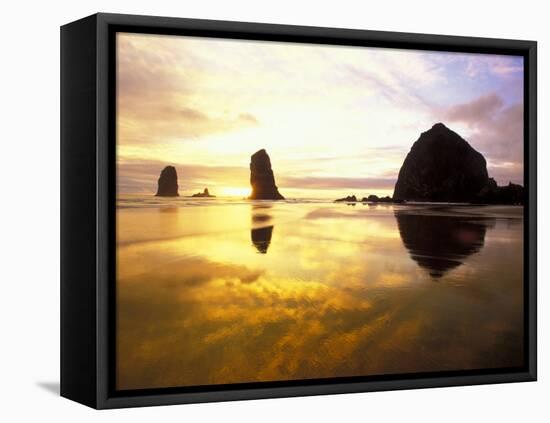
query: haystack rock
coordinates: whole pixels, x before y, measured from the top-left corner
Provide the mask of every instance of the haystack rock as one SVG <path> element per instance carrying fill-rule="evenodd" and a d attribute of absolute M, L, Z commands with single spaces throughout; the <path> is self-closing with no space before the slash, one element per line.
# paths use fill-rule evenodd
<path fill-rule="evenodd" d="M 400 170 L 393 197 L 396 200 L 417 201 L 466 202 L 474 201 L 482 189 L 488 184 L 489 180 L 486 161 L 482 154 L 471 147 L 467 141 L 441 123 L 437 123 L 429 130 L 421 134 L 420 138 L 414 143 Z"/>
<path fill-rule="evenodd" d="M 284 198 L 279 192 L 275 183 L 274 174 L 272 170 L 269 156 L 263 148 L 251 156 L 250 171 L 250 181 L 252 188 L 252 193 L 249 198 L 252 199 L 279 200 L 283 200 Z"/>
<path fill-rule="evenodd" d="M 171 166 L 166 166 L 162 171 L 158 180 L 158 188 L 156 196 L 170 197 L 174 197 L 179 196 L 178 189 L 178 180 L 177 173 L 175 167 Z"/>

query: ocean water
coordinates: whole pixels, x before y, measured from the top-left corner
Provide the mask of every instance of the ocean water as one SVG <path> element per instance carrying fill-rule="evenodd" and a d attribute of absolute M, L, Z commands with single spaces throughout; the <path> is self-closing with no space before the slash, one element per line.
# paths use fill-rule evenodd
<path fill-rule="evenodd" d="M 351 205 L 320 200 L 258 201 L 219 198 L 208 199 L 119 196 L 117 210 L 116 383 L 118 390 L 284 380 L 511 367 L 523 365 L 523 207 L 502 206 L 416 205 Z"/>

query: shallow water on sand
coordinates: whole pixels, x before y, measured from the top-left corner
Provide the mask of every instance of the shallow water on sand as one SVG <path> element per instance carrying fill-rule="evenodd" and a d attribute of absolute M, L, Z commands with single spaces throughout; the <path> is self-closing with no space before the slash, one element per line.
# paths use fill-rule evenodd
<path fill-rule="evenodd" d="M 132 389 L 452 370 L 511 367 L 523 365 L 523 207 L 360 205 L 337 204 L 320 201 L 258 202 L 217 199 L 144 199 L 120 197 L 117 212 L 117 389 Z"/>

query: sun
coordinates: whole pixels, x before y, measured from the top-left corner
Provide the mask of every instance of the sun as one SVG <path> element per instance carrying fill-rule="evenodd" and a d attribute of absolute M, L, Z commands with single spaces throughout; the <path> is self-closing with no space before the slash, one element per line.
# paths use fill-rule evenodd
<path fill-rule="evenodd" d="M 241 197 L 247 197 L 251 194 L 251 189 L 248 187 L 226 187 L 222 188 L 221 193 L 226 196 Z"/>

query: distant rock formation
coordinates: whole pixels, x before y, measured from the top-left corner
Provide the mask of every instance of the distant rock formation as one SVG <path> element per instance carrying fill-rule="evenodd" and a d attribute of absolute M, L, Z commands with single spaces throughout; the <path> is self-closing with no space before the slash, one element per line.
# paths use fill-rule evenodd
<path fill-rule="evenodd" d="M 370 195 L 367 197 L 363 197 L 362 202 L 378 202 L 380 200 L 378 196 L 374 195 Z"/>
<path fill-rule="evenodd" d="M 284 200 L 284 198 L 279 192 L 275 183 L 274 174 L 271 167 L 270 159 L 267 153 L 263 148 L 251 156 L 250 171 L 250 181 L 252 188 L 252 192 L 249 198 L 252 199 L 279 200 Z"/>
<path fill-rule="evenodd" d="M 336 199 L 335 202 L 357 202 L 357 199 L 355 195 L 351 195 L 343 198 Z"/>
<path fill-rule="evenodd" d="M 179 196 L 178 189 L 178 178 L 177 173 L 175 167 L 171 166 L 166 166 L 162 171 L 158 180 L 158 187 L 157 191 L 156 196 L 169 197 L 174 197 Z"/>
<path fill-rule="evenodd" d="M 373 203 L 401 203 L 404 201 L 402 200 L 397 200 L 389 196 L 381 197 L 379 197 L 375 195 L 370 195 L 367 197 L 363 197 L 361 201 L 361 202 L 366 203 L 366 202 Z"/>
<path fill-rule="evenodd" d="M 524 205 L 524 187 L 520 185 L 509 182 L 509 184 L 505 186 L 497 186 L 496 182 L 493 178 L 489 178 L 487 185 L 482 189 L 474 201 L 474 203 L 483 204 L 494 204 L 517 205 Z"/>
<path fill-rule="evenodd" d="M 202 193 L 200 192 L 192 195 L 192 197 L 201 197 L 201 198 L 205 197 L 212 198 L 210 197 L 215 197 L 215 195 L 211 195 L 209 192 L 208 188 L 204 188 L 204 190 Z"/>
<path fill-rule="evenodd" d="M 423 133 L 413 145 L 400 170 L 393 197 L 398 200 L 415 201 L 458 202 L 470 202 L 474 201 L 482 189 L 487 186 L 489 179 L 485 158 L 456 133 L 449 129 L 443 123 L 437 123 L 429 130 Z"/>
<path fill-rule="evenodd" d="M 355 195 L 351 195 L 346 197 L 340 198 L 335 200 L 335 202 L 341 202 L 354 203 L 358 202 L 367 203 L 403 203 L 403 200 L 397 200 L 391 197 L 387 196 L 383 197 L 379 197 L 375 195 L 369 195 L 368 197 L 364 197 L 359 201 Z"/>

